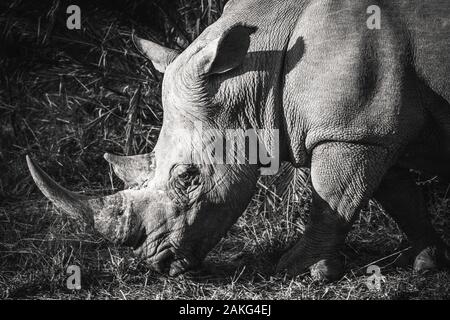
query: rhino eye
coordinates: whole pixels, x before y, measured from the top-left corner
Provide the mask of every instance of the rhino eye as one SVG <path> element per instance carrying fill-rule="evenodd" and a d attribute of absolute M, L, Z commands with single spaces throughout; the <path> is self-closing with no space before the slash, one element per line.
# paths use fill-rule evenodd
<path fill-rule="evenodd" d="M 198 168 L 194 166 L 178 165 L 172 169 L 172 173 L 171 174 L 176 186 L 181 187 L 188 187 L 195 183 L 194 182 L 198 180 L 199 176 L 199 172 Z"/>
<path fill-rule="evenodd" d="M 195 180 L 198 176 L 198 169 L 195 167 L 187 167 L 189 168 L 185 168 L 185 170 L 179 173 L 178 178 L 178 179 L 184 183 L 190 183 Z"/>
<path fill-rule="evenodd" d="M 188 172 L 184 172 L 182 173 L 177 177 L 180 179 L 184 181 L 189 181 L 192 177 L 192 175 Z"/>
<path fill-rule="evenodd" d="M 200 172 L 198 168 L 194 166 L 177 165 L 172 168 L 171 174 L 171 178 L 169 184 L 170 188 L 169 195 L 172 199 L 181 206 L 189 205 L 196 197 L 196 191 L 200 190 L 201 181 Z"/>

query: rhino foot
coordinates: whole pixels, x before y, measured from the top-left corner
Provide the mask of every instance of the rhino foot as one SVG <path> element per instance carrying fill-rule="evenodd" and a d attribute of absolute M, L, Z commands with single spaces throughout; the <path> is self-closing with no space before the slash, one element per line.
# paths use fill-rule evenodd
<path fill-rule="evenodd" d="M 337 258 L 331 259 L 325 259 L 321 260 L 309 268 L 313 279 L 321 281 L 334 281 L 338 280 L 343 276 L 344 270 L 344 265 L 341 258 Z"/>
<path fill-rule="evenodd" d="M 443 268 L 450 268 L 450 248 L 443 245 L 437 246 L 429 246 L 419 252 L 415 258 L 413 266 L 413 271 L 420 273 L 428 271 L 435 270 Z"/>
<path fill-rule="evenodd" d="M 339 279 L 342 277 L 344 270 L 344 264 L 341 257 L 333 255 L 327 255 L 327 258 L 323 258 L 311 257 L 306 254 L 302 254 L 294 249 L 292 249 L 283 256 L 277 266 L 276 271 L 278 273 L 286 272 L 290 276 L 295 277 L 293 276 L 303 275 L 309 271 L 313 279 L 320 281 L 334 281 Z"/>

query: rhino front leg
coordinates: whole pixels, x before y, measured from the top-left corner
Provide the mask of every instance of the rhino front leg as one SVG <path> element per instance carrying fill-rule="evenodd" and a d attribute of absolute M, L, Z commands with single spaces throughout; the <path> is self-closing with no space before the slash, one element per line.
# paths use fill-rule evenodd
<path fill-rule="evenodd" d="M 378 186 L 389 165 L 391 157 L 387 150 L 381 147 L 369 145 L 348 143 L 331 142 L 320 145 L 313 150 L 311 166 L 311 175 L 313 187 L 313 200 L 311 214 L 303 236 L 297 244 L 281 258 L 277 268 L 278 271 L 286 271 L 291 275 L 302 274 L 309 268 L 313 277 L 320 279 L 337 280 L 343 274 L 343 262 L 339 252 L 342 245 L 357 213 L 368 201 Z"/>
<path fill-rule="evenodd" d="M 413 249 L 412 251 L 414 260 L 414 270 L 418 272 L 437 268 L 450 266 L 450 250 L 443 242 L 436 233 L 429 219 L 422 192 L 415 183 L 408 169 L 400 168 L 392 168 L 385 176 L 379 188 L 375 193 L 375 197 L 380 203 L 389 215 L 393 217 L 410 241 Z"/>

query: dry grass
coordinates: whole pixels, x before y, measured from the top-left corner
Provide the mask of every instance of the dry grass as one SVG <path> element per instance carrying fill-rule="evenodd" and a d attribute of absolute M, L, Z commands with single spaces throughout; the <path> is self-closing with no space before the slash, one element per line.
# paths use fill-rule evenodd
<path fill-rule="evenodd" d="M 274 208 L 267 202 L 261 202 L 261 198 L 270 197 L 262 187 L 244 215 L 210 254 L 201 269 L 174 279 L 149 271 L 144 262 L 134 258 L 128 249 L 112 246 L 98 236 L 90 234 L 76 221 L 68 220 L 64 215 L 57 212 L 44 200 L 32 200 L 4 204 L 0 209 L 0 297 L 4 299 L 171 299 L 450 299 L 450 274 L 446 272 L 436 272 L 423 275 L 414 275 L 410 268 L 398 268 L 398 254 L 393 254 L 407 247 L 396 225 L 373 204 L 362 215 L 349 236 L 347 246 L 342 253 L 347 259 L 347 274 L 339 281 L 328 285 L 315 281 L 307 275 L 293 279 L 274 275 L 274 268 L 281 254 L 299 238 L 309 203 L 305 198 L 291 196 L 292 204 Z M 386 280 L 380 292 L 369 291 L 366 285 L 366 265 L 375 263 L 381 267 Z M 82 291 L 71 291 L 66 288 L 66 268 L 74 264 L 80 266 L 82 273 Z M 441 213 L 448 210 L 447 201 L 440 196 L 430 203 Z M 440 232 L 449 225 L 439 225 L 441 220 L 435 219 Z M 376 261 L 384 257 L 389 257 L 381 261 Z"/>
<path fill-rule="evenodd" d="M 408 247 L 396 226 L 374 203 L 361 216 L 348 239 L 348 244 L 342 253 L 348 260 L 347 273 L 344 278 L 333 284 L 318 283 L 308 276 L 291 279 L 274 276 L 274 268 L 281 254 L 300 237 L 309 208 L 308 172 L 284 168 L 281 176 L 261 180 L 259 190 L 246 212 L 209 256 L 201 270 L 173 279 L 150 272 L 144 263 L 133 258 L 129 250 L 112 246 L 96 235 L 89 234 L 79 222 L 70 220 L 55 210 L 37 190 L 28 173 L 24 160 L 25 153 L 32 154 L 55 179 L 75 190 L 98 192 L 105 187 L 110 191 L 121 188 L 121 183 L 114 177 L 102 158 L 105 151 L 123 154 L 148 152 L 153 147 L 159 132 L 162 115 L 159 93 L 160 79 L 151 65 L 140 56 L 132 46 L 130 36 L 133 31 L 143 37 L 157 39 L 174 47 L 184 47 L 218 16 L 225 1 L 198 0 L 144 1 L 98 1 L 94 8 L 91 1 L 79 1 L 83 15 L 83 31 L 68 31 L 65 27 L 67 1 L 3 1 L 0 5 L 0 280 L 0 298 L 103 299 L 232 299 L 397 299 L 449 299 L 450 277 L 446 271 L 412 276 L 411 269 L 398 269 L 395 253 Z M 449 225 L 445 216 L 448 211 L 447 187 L 433 180 L 421 184 L 429 197 L 429 206 L 440 234 L 449 234 Z M 365 266 L 388 256 L 385 260 L 377 262 L 387 280 L 380 292 L 370 292 L 366 286 Z M 69 291 L 65 286 L 67 266 L 80 265 L 82 272 L 82 291 Z"/>

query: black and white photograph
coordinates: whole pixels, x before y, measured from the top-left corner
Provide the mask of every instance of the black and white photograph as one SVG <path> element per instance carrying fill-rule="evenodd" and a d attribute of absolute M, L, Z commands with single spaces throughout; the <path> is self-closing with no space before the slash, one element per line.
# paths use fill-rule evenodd
<path fill-rule="evenodd" d="M 0 0 L 0 300 L 145 300 L 152 304 L 172 302 L 165 310 L 175 318 L 270 318 L 280 313 L 283 301 L 294 309 L 306 300 L 450 300 L 450 0 Z"/>

